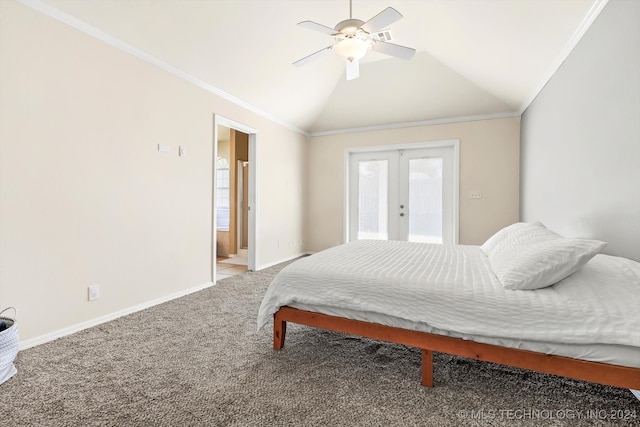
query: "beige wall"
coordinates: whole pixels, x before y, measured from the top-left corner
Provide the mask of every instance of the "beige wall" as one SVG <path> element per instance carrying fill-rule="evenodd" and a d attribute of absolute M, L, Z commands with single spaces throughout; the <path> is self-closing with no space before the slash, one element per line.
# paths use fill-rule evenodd
<path fill-rule="evenodd" d="M 257 213 L 257 261 L 259 268 L 295 256 L 302 250 L 304 165 L 307 138 L 289 130 L 16 2 L 1 0 L 0 7 L 0 307 L 18 307 L 20 336 L 24 342 L 207 284 L 211 281 L 212 231 L 213 117 L 215 113 L 258 130 L 256 161 L 258 186 Z M 100 284 L 101 299 L 87 302 L 87 285 Z M 157 152 L 158 143 L 171 146 L 169 155 Z M 178 145 L 186 146 L 187 157 L 178 157 Z M 292 244 L 275 245 L 278 239 Z"/>
<path fill-rule="evenodd" d="M 225 158 L 229 163 L 230 161 L 230 141 L 226 140 L 228 141 L 218 141 L 218 157 L 220 157 Z"/>
<path fill-rule="evenodd" d="M 344 178 L 345 148 L 358 147 L 460 139 L 460 194 L 459 213 L 460 217 L 459 240 L 460 244 L 481 244 L 492 234 L 502 227 L 517 221 L 519 217 L 519 120 L 515 118 L 469 122 L 318 137 L 311 138 L 308 155 L 307 220 L 306 226 L 307 250 L 318 251 L 343 242 L 344 228 Z M 482 191 L 483 199 L 469 199 L 470 191 Z"/>

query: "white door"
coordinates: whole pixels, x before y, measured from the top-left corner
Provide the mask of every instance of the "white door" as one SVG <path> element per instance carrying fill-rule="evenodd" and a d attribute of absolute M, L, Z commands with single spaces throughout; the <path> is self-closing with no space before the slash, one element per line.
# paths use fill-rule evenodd
<path fill-rule="evenodd" d="M 373 239 L 380 240 L 397 240 L 399 216 L 392 208 L 398 206 L 398 194 L 396 190 L 391 191 L 398 176 L 399 160 L 399 151 L 385 151 L 383 152 L 368 152 L 351 154 L 349 172 L 350 193 L 349 202 L 349 240 Z"/>
<path fill-rule="evenodd" d="M 395 240 L 450 244 L 457 243 L 456 183 L 453 147 L 408 149 L 368 152 L 350 153 L 349 165 L 349 240 L 370 239 Z"/>

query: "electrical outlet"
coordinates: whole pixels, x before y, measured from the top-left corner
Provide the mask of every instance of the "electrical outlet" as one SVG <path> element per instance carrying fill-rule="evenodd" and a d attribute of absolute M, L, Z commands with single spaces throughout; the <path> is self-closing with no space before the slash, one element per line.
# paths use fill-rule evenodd
<path fill-rule="evenodd" d="M 99 285 L 92 285 L 88 287 L 88 300 L 90 301 L 98 299 L 100 295 L 99 289 Z"/>

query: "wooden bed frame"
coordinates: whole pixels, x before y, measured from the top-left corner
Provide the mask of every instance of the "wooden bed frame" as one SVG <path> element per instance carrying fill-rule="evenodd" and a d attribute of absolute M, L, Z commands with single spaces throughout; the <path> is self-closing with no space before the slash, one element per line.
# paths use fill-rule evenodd
<path fill-rule="evenodd" d="M 433 387 L 433 365 L 432 352 L 436 351 L 510 366 L 623 388 L 640 389 L 640 369 L 546 354 L 486 344 L 455 338 L 354 320 L 301 310 L 289 307 L 282 307 L 274 315 L 274 349 L 279 350 L 284 346 L 287 322 L 291 322 L 409 346 L 422 349 L 422 386 Z"/>

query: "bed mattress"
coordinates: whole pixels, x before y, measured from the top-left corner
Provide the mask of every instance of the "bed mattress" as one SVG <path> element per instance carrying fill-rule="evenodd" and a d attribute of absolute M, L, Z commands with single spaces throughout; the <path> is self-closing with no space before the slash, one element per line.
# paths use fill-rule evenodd
<path fill-rule="evenodd" d="M 640 264 L 623 258 L 599 254 L 574 274 L 550 287 L 533 291 L 504 289 L 491 269 L 488 259 L 478 246 L 452 245 L 438 245 L 389 241 L 358 241 L 338 246 L 297 261 L 284 268 L 273 281 L 266 293 L 259 311 L 257 327 L 262 328 L 280 307 L 286 306 L 369 322 L 463 338 L 486 343 L 621 365 L 640 367 L 640 318 L 636 308 L 640 306 Z"/>

